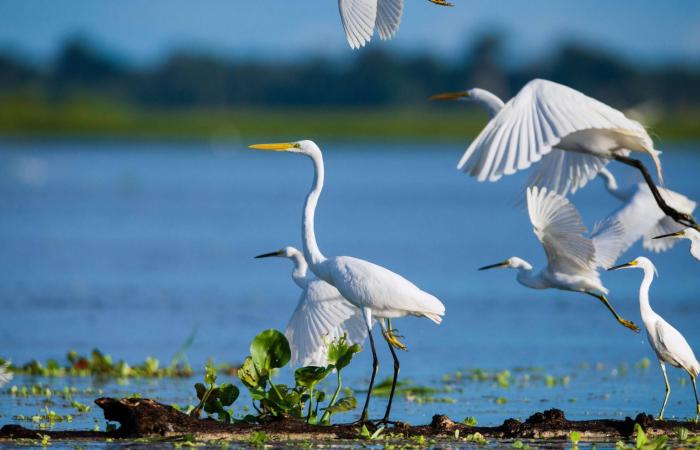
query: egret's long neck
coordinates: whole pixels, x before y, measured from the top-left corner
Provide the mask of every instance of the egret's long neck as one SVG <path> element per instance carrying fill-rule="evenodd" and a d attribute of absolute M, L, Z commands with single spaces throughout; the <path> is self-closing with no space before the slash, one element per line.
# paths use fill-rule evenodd
<path fill-rule="evenodd" d="M 472 89 L 470 98 L 474 101 L 481 105 L 487 111 L 491 118 L 498 114 L 505 105 L 503 101 L 499 97 L 492 93 L 488 91 L 481 89 Z"/>
<path fill-rule="evenodd" d="M 304 257 L 301 252 L 294 252 L 290 257 L 294 264 L 294 269 L 292 273 L 292 278 L 297 285 L 302 288 L 302 289 L 306 287 L 309 281 L 308 272 L 308 266 Z"/>
<path fill-rule="evenodd" d="M 640 310 L 642 319 L 646 324 L 656 316 L 650 305 L 649 296 L 649 292 L 654 276 L 654 270 L 646 267 L 644 269 L 644 277 L 640 287 L 639 299 L 640 305 Z"/>
<path fill-rule="evenodd" d="M 614 176 L 607 168 L 603 167 L 598 173 L 600 177 L 604 180 L 606 190 L 613 196 L 621 200 L 626 201 L 627 199 L 620 190 L 618 185 Z"/>
<path fill-rule="evenodd" d="M 692 256 L 700 261 L 700 233 L 693 229 L 687 229 L 686 232 L 691 243 L 691 247 L 690 251 Z"/>
<path fill-rule="evenodd" d="M 519 265 L 515 267 L 518 271 L 517 276 L 517 281 L 521 284 L 527 287 L 535 289 L 542 289 L 547 287 L 544 282 L 540 274 L 535 274 L 533 267 L 528 263 L 522 260 Z"/>
<path fill-rule="evenodd" d="M 316 206 L 323 187 L 324 177 L 324 166 L 322 156 L 320 152 L 313 152 L 308 155 L 313 161 L 315 170 L 312 188 L 306 198 L 304 206 L 302 226 L 303 252 L 307 262 L 313 266 L 317 265 L 326 260 L 325 256 L 319 250 L 316 240 L 314 228 L 314 218 Z"/>

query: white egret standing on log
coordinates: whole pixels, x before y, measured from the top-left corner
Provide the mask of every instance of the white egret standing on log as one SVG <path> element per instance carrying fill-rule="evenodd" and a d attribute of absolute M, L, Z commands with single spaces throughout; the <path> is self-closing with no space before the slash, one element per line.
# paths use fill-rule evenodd
<path fill-rule="evenodd" d="M 397 32 L 401 22 L 404 4 L 404 0 L 338 0 L 339 10 L 347 41 L 351 48 L 356 49 L 362 47 L 371 40 L 375 27 L 381 39 L 386 40 L 392 38 Z M 427 0 L 432 3 L 443 6 L 453 6 L 445 0 Z"/>
<path fill-rule="evenodd" d="M 621 231 L 619 223 L 614 220 L 607 220 L 597 227 L 590 238 L 582 236 L 587 231 L 578 212 L 566 198 L 544 188 L 533 187 L 526 190 L 529 217 L 534 228 L 534 232 L 544 248 L 549 264 L 537 274 L 529 263 L 518 257 L 512 257 L 500 263 L 484 266 L 478 270 L 484 270 L 496 268 L 513 268 L 518 270 L 517 281 L 524 286 L 534 289 L 557 289 L 588 294 L 600 300 L 614 316 L 619 323 L 637 333 L 639 329 L 634 323 L 619 316 L 606 297 L 608 290 L 602 285 L 597 268 L 606 268 L 612 265 L 619 255 L 624 244 L 620 238 Z"/>
<path fill-rule="evenodd" d="M 628 118 L 621 112 L 572 88 L 546 80 L 535 79 L 526 84 L 510 101 L 504 103 L 495 95 L 482 89 L 472 89 L 467 91 L 434 95 L 433 100 L 461 99 L 475 101 L 487 109 L 493 118 L 466 150 L 456 167 L 481 181 L 496 181 L 503 177 L 528 168 L 539 161 L 539 167 L 530 180 L 530 185 L 542 186 L 562 194 L 581 188 L 590 180 L 612 159 L 636 168 L 641 172 L 657 203 L 663 212 L 684 226 L 699 227 L 692 216 L 677 211 L 668 205 L 660 194 L 651 176 L 641 161 L 628 157 L 631 151 L 646 153 L 653 159 L 659 180 L 663 181 L 659 152 L 653 148 L 652 140 L 642 124 Z"/>
<path fill-rule="evenodd" d="M 639 300 L 642 319 L 646 329 L 650 345 L 656 354 L 665 380 L 665 397 L 658 419 L 663 419 L 664 412 L 670 393 L 670 386 L 664 363 L 668 363 L 673 366 L 684 369 L 690 377 L 694 390 L 696 405 L 696 421 L 700 415 L 700 402 L 697 391 L 696 380 L 700 371 L 700 364 L 695 356 L 693 351 L 682 334 L 667 322 L 651 308 L 649 298 L 649 290 L 656 272 L 656 268 L 648 258 L 640 257 L 628 263 L 613 267 L 607 270 L 615 270 L 631 268 L 636 268 L 644 270 L 644 277 L 640 287 Z"/>
<path fill-rule="evenodd" d="M 676 232 L 664 235 L 654 237 L 654 239 L 670 238 L 685 239 L 689 240 L 691 242 L 690 247 L 690 252 L 693 257 L 699 261 L 700 261 L 700 233 L 695 229 L 691 228 L 687 228 Z"/>
<path fill-rule="evenodd" d="M 346 334 L 348 343 L 361 345 L 367 336 L 367 331 L 361 311 L 341 296 L 337 289 L 329 284 L 310 275 L 307 270 L 308 266 L 302 253 L 294 247 L 285 247 L 278 251 L 259 255 L 254 258 L 279 257 L 290 259 L 294 264 L 292 279 L 302 290 L 302 294 L 286 328 L 285 335 L 290 343 L 292 364 L 303 366 L 327 366 L 328 344 Z"/>
<path fill-rule="evenodd" d="M 619 187 L 613 174 L 606 168 L 601 168 L 598 175 L 605 182 L 605 186 L 610 194 L 625 203 L 614 215 L 622 225 L 624 232 L 623 237 L 629 246 L 633 245 L 638 239 L 643 238 L 643 245 L 645 249 L 654 252 L 662 252 L 672 248 L 676 241 L 672 239 L 654 240 L 654 236 L 673 234 L 685 228 L 666 216 L 658 207 L 646 183 L 640 183 L 624 188 Z M 659 192 L 670 206 L 682 213 L 692 214 L 697 204 L 682 194 L 660 187 Z"/>
<path fill-rule="evenodd" d="M 371 328 L 373 318 L 387 319 L 388 327 L 381 320 L 383 335 L 389 346 L 394 362 L 394 372 L 390 396 L 382 422 L 388 422 L 399 369 L 399 361 L 394 348 L 403 349 L 407 348 L 398 340 L 391 327 L 391 319 L 409 316 L 426 317 L 439 325 L 445 312 L 444 306 L 436 297 L 423 291 L 401 276 L 385 268 L 364 260 L 347 256 L 327 257 L 322 254 L 317 244 L 314 229 L 314 214 L 324 181 L 324 168 L 322 152 L 314 142 L 307 140 L 297 142 L 251 145 L 252 149 L 291 152 L 309 157 L 313 163 L 315 171 L 312 187 L 306 197 L 303 211 L 302 226 L 303 252 L 309 267 L 318 278 L 334 286 L 343 297 L 362 310 L 369 336 L 373 359 L 373 369 L 367 394 L 360 421 L 363 422 L 367 420 L 369 402 L 378 368 L 378 361 Z"/>

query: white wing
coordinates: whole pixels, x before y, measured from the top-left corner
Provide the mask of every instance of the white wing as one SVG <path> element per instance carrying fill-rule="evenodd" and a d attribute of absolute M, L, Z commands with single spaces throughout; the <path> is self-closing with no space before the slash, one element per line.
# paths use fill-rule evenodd
<path fill-rule="evenodd" d="M 547 154 L 543 156 L 540 162 L 536 166 L 526 182 L 526 186 L 535 186 L 544 187 L 563 196 L 573 193 L 582 188 L 597 175 L 600 170 L 608 164 L 610 160 L 602 158 L 589 154 L 562 150 L 555 147 Z"/>
<path fill-rule="evenodd" d="M 655 326 L 656 340 L 656 352 L 666 361 L 683 368 L 697 375 L 700 369 L 700 365 L 697 360 L 692 349 L 682 334 L 667 322 L 663 318 L 659 316 Z"/>
<path fill-rule="evenodd" d="M 592 241 L 582 235 L 587 231 L 578 212 L 568 200 L 554 192 L 550 192 L 545 188 L 532 187 L 527 189 L 527 197 L 528 213 L 536 235 L 542 244 L 546 253 L 550 269 L 554 272 L 587 274 L 596 271 L 595 254 L 595 249 Z"/>
<path fill-rule="evenodd" d="M 342 22 L 346 35 L 347 41 L 351 48 L 356 49 L 362 47 L 371 40 L 377 16 L 377 4 L 378 0 L 339 0 L 339 8 Z"/>
<path fill-rule="evenodd" d="M 403 277 L 381 266 L 357 258 L 346 256 L 341 256 L 326 260 L 327 267 L 333 284 L 343 296 L 357 306 L 363 308 L 371 308 L 373 312 L 386 314 L 395 317 L 403 315 L 410 315 L 426 317 L 439 324 L 445 311 L 444 305 L 435 297 L 423 291 Z"/>
<path fill-rule="evenodd" d="M 301 366 L 327 366 L 327 344 L 347 333 L 348 342 L 362 344 L 367 336 L 367 329 L 361 311 L 344 299 L 334 287 L 320 280 L 312 280 L 303 291 L 298 304 L 288 323 L 285 334 L 289 342 L 292 353 L 292 364 L 297 364 Z"/>
<path fill-rule="evenodd" d="M 404 4 L 404 0 L 378 0 L 376 25 L 380 38 L 384 40 L 392 38 L 398 30 L 401 22 Z"/>
<path fill-rule="evenodd" d="M 596 225 L 591 235 L 595 250 L 595 259 L 597 267 L 601 267 L 606 269 L 614 265 L 619 256 L 630 247 L 625 239 L 625 232 L 622 224 L 615 215 L 611 215 Z"/>
<path fill-rule="evenodd" d="M 523 87 L 520 92 L 507 103 L 470 145 L 458 164 L 458 168 L 482 181 L 496 181 L 504 175 L 509 175 L 529 167 L 551 151 L 563 138 L 577 131 L 594 129 L 623 130 L 627 133 L 633 133 L 651 141 L 643 127 L 639 123 L 625 117 L 623 113 L 612 108 L 571 88 L 547 80 L 533 80 Z"/>
<path fill-rule="evenodd" d="M 13 374 L 9 370 L 10 363 L 8 362 L 3 365 L 0 365 L 0 387 L 2 387 L 13 379 Z"/>
<path fill-rule="evenodd" d="M 677 239 L 653 239 L 653 237 L 677 232 L 685 228 L 674 221 L 667 216 L 661 213 L 647 185 L 645 184 L 640 184 L 640 190 L 643 189 L 647 192 L 649 202 L 653 203 L 653 207 L 659 210 L 661 217 L 653 226 L 645 232 L 644 237 L 643 245 L 646 250 L 657 253 L 666 251 L 673 247 L 678 241 Z M 669 205 L 682 213 L 692 214 L 697 205 L 694 201 L 679 193 L 667 189 L 659 188 L 660 194 Z"/>

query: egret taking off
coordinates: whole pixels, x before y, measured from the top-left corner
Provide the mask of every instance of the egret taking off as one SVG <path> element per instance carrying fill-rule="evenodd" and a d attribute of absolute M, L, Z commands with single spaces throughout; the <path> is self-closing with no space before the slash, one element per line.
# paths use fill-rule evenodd
<path fill-rule="evenodd" d="M 700 261 L 700 233 L 696 229 L 690 228 L 686 228 L 686 229 L 676 232 L 668 234 L 654 237 L 654 239 L 670 238 L 683 239 L 688 239 L 691 243 L 690 248 L 690 252 L 693 257 L 699 261 Z"/>
<path fill-rule="evenodd" d="M 531 179 L 530 185 L 544 186 L 563 195 L 582 187 L 612 158 L 640 170 L 657 203 L 664 213 L 683 225 L 698 227 L 693 218 L 670 207 L 659 193 L 651 176 L 641 161 L 629 157 L 630 151 L 646 153 L 653 159 L 659 179 L 663 181 L 659 154 L 645 128 L 639 123 L 626 117 L 623 113 L 572 88 L 546 80 L 535 79 L 526 84 L 511 100 L 504 104 L 496 95 L 482 89 L 436 95 L 430 98 L 437 100 L 461 99 L 474 101 L 485 107 L 493 118 L 466 150 L 456 167 L 481 181 L 497 181 L 504 175 L 510 175 L 541 160 L 540 166 Z"/>
<path fill-rule="evenodd" d="M 409 316 L 426 317 L 439 325 L 445 312 L 444 305 L 435 297 L 423 291 L 401 276 L 385 268 L 367 261 L 347 256 L 327 257 L 322 254 L 317 244 L 314 229 L 314 214 L 324 181 L 324 168 L 322 152 L 313 141 L 305 140 L 300 142 L 251 145 L 253 149 L 291 152 L 309 157 L 314 165 L 315 172 L 312 187 L 305 200 L 302 222 L 302 233 L 304 256 L 312 272 L 320 279 L 334 286 L 344 298 L 354 305 L 361 309 L 369 335 L 373 359 L 373 367 L 366 399 L 360 419 L 361 423 L 367 420 L 368 408 L 375 378 L 378 368 L 378 361 L 371 329 L 373 318 L 387 319 L 388 327 L 381 320 L 383 335 L 389 346 L 394 362 L 394 373 L 390 396 L 382 422 L 388 422 L 399 369 L 399 361 L 394 348 L 406 349 L 404 345 L 399 342 L 391 327 L 391 319 Z"/>
<path fill-rule="evenodd" d="M 303 366 L 324 366 L 328 365 L 327 352 L 329 343 L 346 334 L 348 343 L 362 345 L 368 334 L 361 311 L 342 297 L 336 288 L 325 282 L 307 274 L 307 264 L 302 253 L 294 247 L 285 247 L 281 250 L 256 256 L 256 258 L 279 257 L 290 259 L 294 264 L 292 279 L 302 290 L 302 294 L 285 331 L 291 350 L 291 363 Z"/>
<path fill-rule="evenodd" d="M 603 286 L 597 269 L 608 267 L 613 264 L 621 252 L 620 226 L 615 220 L 607 220 L 594 231 L 591 238 L 584 237 L 583 233 L 587 231 L 581 220 L 579 213 L 566 198 L 544 188 L 533 187 L 527 189 L 527 203 L 529 215 L 535 234 L 544 248 L 548 262 L 547 266 L 537 274 L 529 263 L 518 257 L 512 257 L 502 262 L 480 268 L 479 270 L 498 268 L 513 268 L 518 270 L 517 281 L 524 286 L 535 289 L 557 289 L 585 293 L 598 299 L 606 306 L 620 324 L 638 333 L 639 329 L 634 323 L 619 316 L 606 297 L 608 290 Z"/>
<path fill-rule="evenodd" d="M 396 34 L 401 22 L 405 0 L 339 0 L 339 7 L 342 23 L 346 34 L 346 38 L 351 48 L 356 49 L 362 47 L 371 40 L 375 27 L 382 40 L 390 39 Z M 445 0 L 427 0 L 432 3 L 443 6 L 453 6 Z"/>
<path fill-rule="evenodd" d="M 644 249 L 654 252 L 663 252 L 673 247 L 675 240 L 668 239 L 660 240 L 653 240 L 655 236 L 676 233 L 684 228 L 667 216 L 658 208 L 648 187 L 645 183 L 640 183 L 624 188 L 619 187 L 613 174 L 606 168 L 600 168 L 599 177 L 604 180 L 606 188 L 610 194 L 625 203 L 614 215 L 622 225 L 624 232 L 624 238 L 630 246 L 642 237 Z M 692 214 L 697 204 L 683 195 L 670 190 L 661 188 L 660 193 L 670 206 L 682 213 Z"/>
<path fill-rule="evenodd" d="M 696 380 L 700 371 L 700 364 L 696 358 L 693 351 L 682 334 L 667 322 L 651 308 L 649 298 L 649 290 L 657 269 L 650 260 L 644 257 L 640 257 L 630 262 L 608 269 L 613 270 L 632 268 L 638 268 L 644 270 L 644 277 L 641 284 L 639 297 L 641 316 L 647 332 L 649 343 L 656 354 L 665 380 L 665 387 L 666 391 L 664 401 L 658 419 L 663 419 L 664 412 L 670 393 L 670 386 L 664 363 L 683 369 L 689 374 L 694 390 L 696 405 L 696 421 L 700 415 L 700 402 L 697 391 Z"/>

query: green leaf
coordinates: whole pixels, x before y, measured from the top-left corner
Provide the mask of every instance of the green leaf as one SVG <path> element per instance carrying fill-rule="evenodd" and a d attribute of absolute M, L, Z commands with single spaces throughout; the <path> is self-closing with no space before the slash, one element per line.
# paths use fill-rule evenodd
<path fill-rule="evenodd" d="M 581 437 L 581 433 L 578 431 L 571 431 L 569 435 L 570 440 L 575 447 L 580 441 Z"/>
<path fill-rule="evenodd" d="M 219 397 L 221 402 L 224 406 L 231 406 L 239 396 L 240 392 L 237 387 L 229 383 L 225 383 L 220 386 L 220 393 Z"/>
<path fill-rule="evenodd" d="M 269 371 L 276 368 L 280 368 L 284 366 L 289 362 L 291 355 L 289 344 L 285 336 L 280 332 L 273 329 L 269 329 L 258 334 L 251 343 L 250 350 L 253 362 L 259 370 Z"/>
<path fill-rule="evenodd" d="M 636 447 L 637 449 L 641 449 L 644 445 L 648 443 L 648 439 L 644 431 L 641 426 L 637 423 L 634 427 L 637 435 L 636 438 Z"/>
<path fill-rule="evenodd" d="M 202 400 L 207 390 L 203 383 L 196 383 L 194 387 L 195 387 L 196 393 L 199 400 Z"/>
<path fill-rule="evenodd" d="M 357 407 L 357 399 L 354 397 L 343 397 L 337 401 L 334 405 L 325 409 L 331 413 L 338 413 L 350 411 Z"/>
<path fill-rule="evenodd" d="M 361 352 L 361 348 L 358 344 L 348 345 L 347 340 L 347 336 L 343 335 L 329 344 L 327 356 L 328 362 L 333 365 L 340 371 L 350 363 L 355 353 Z"/>
<path fill-rule="evenodd" d="M 241 381 L 249 388 L 254 389 L 264 386 L 264 380 L 261 380 L 256 369 L 252 359 L 249 355 L 244 361 L 243 365 L 239 368 L 238 372 L 238 376 Z"/>
<path fill-rule="evenodd" d="M 323 379 L 333 370 L 325 367 L 309 366 L 300 368 L 295 371 L 295 378 L 296 384 L 310 389 Z"/>

